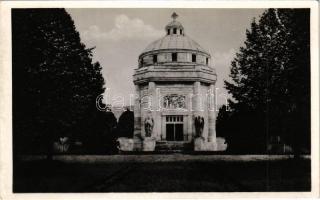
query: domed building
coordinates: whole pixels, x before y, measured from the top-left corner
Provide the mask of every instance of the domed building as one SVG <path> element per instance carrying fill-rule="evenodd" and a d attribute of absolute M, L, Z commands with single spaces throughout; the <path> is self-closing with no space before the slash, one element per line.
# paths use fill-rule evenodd
<path fill-rule="evenodd" d="M 203 48 L 195 41 L 188 36 L 182 24 L 177 20 L 178 14 L 172 13 L 172 21 L 165 26 L 165 36 L 149 44 L 140 55 L 138 59 L 138 66 L 133 75 L 133 80 L 136 90 L 136 97 L 134 109 L 135 121 L 134 139 L 135 149 L 138 150 L 142 149 L 149 150 L 180 148 L 191 148 L 195 150 L 206 151 L 213 151 L 217 149 L 216 140 L 215 123 L 216 119 L 215 106 L 215 85 L 217 77 L 215 70 L 211 64 L 211 57 L 208 51 Z M 149 149 L 147 139 L 149 141 L 154 140 L 154 149 L 151 141 Z M 201 138 L 197 143 L 196 138 Z"/>

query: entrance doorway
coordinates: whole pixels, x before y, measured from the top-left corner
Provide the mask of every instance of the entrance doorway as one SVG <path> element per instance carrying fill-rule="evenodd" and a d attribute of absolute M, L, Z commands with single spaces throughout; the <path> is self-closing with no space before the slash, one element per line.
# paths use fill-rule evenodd
<path fill-rule="evenodd" d="M 177 115 L 173 115 L 171 116 L 166 116 L 166 140 L 169 141 L 183 141 L 183 116 Z"/>

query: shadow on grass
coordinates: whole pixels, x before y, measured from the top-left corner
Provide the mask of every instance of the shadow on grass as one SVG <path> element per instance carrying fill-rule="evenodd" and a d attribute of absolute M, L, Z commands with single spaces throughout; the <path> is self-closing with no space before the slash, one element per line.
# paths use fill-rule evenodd
<path fill-rule="evenodd" d="M 250 161 L 246 162 L 232 161 L 227 162 L 223 161 L 205 161 L 197 162 L 193 161 L 173 162 L 151 162 L 145 163 L 141 162 L 123 163 L 68 163 L 60 161 L 49 161 L 43 160 L 19 162 L 14 162 L 13 190 L 18 193 L 39 192 L 231 192 L 276 191 L 310 191 L 311 187 L 311 163 L 309 159 L 288 159 L 290 160 L 272 161 Z"/>

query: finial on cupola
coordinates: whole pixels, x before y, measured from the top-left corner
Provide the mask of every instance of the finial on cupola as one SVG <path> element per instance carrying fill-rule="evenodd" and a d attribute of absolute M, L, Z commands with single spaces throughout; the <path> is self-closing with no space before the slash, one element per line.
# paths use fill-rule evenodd
<path fill-rule="evenodd" d="M 175 21 L 178 16 L 178 13 L 177 15 L 174 11 L 173 14 L 171 16 L 174 21 Z"/>

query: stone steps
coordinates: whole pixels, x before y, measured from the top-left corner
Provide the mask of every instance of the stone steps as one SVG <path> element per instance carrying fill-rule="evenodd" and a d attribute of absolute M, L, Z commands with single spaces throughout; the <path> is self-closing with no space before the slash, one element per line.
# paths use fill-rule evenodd
<path fill-rule="evenodd" d="M 170 141 L 169 141 L 157 141 L 156 144 L 155 151 L 164 152 L 180 152 L 193 150 L 193 144 L 189 142 Z"/>

